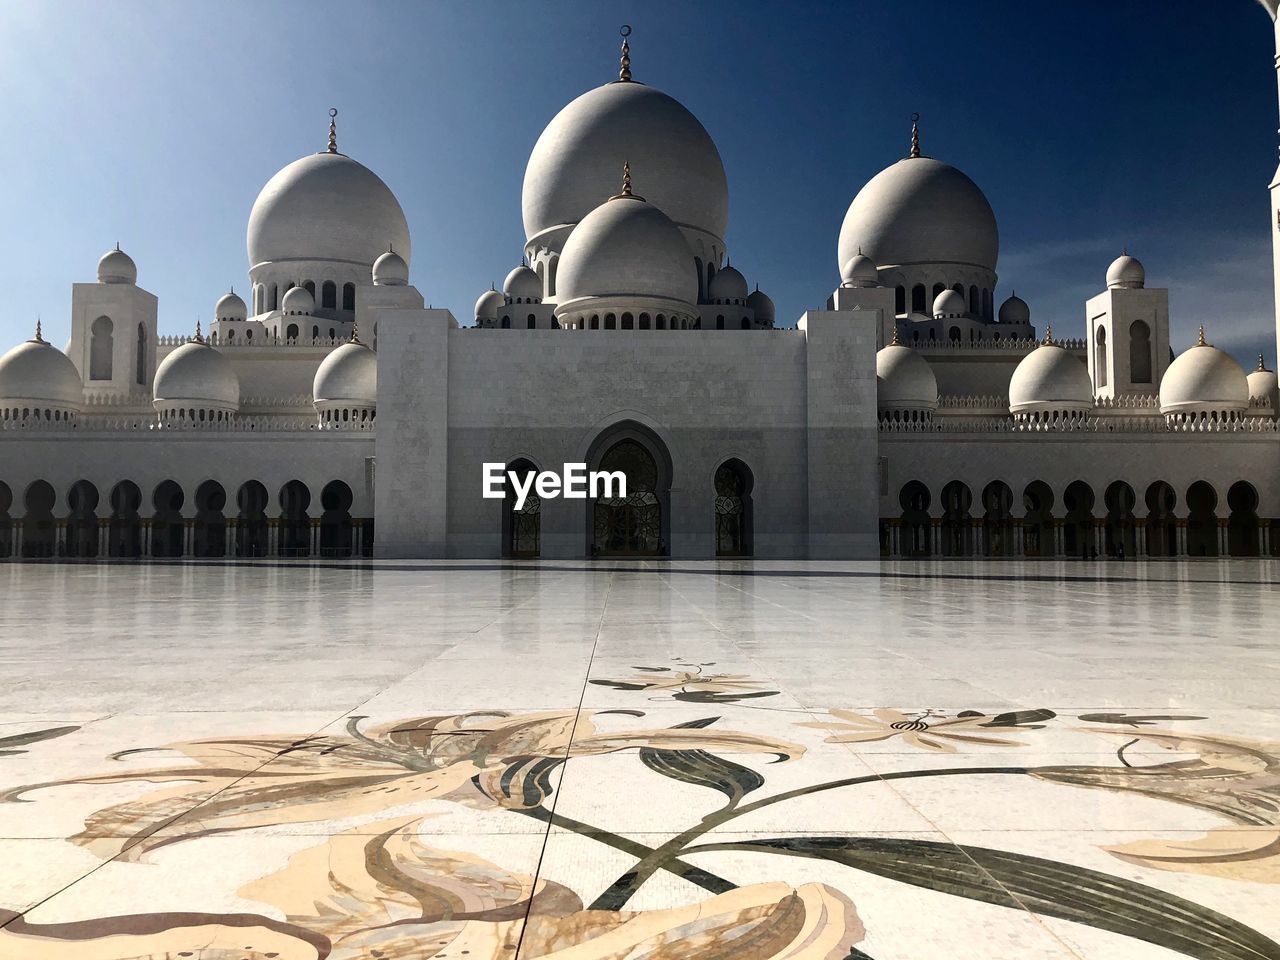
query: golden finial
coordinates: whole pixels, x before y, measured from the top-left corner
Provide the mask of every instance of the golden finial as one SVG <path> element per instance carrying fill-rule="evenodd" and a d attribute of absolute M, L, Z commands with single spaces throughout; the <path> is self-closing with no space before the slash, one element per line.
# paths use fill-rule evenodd
<path fill-rule="evenodd" d="M 1266 372 L 1267 368 L 1265 366 L 1264 357 L 1261 352 L 1258 356 L 1258 363 L 1257 372 Z"/>
<path fill-rule="evenodd" d="M 889 345 L 901 345 L 898 328 L 895 322 L 893 329 L 892 336 Z"/>
<path fill-rule="evenodd" d="M 336 117 L 338 112 L 336 108 L 330 108 L 329 113 L 330 119 L 327 152 L 334 155 L 338 152 L 337 148 L 336 131 Z"/>
<path fill-rule="evenodd" d="M 624 23 L 619 32 L 623 39 L 621 50 L 621 56 L 619 76 L 619 81 L 628 82 L 632 80 L 630 65 L 630 57 L 629 36 L 631 35 L 632 29 L 630 25 Z"/>
<path fill-rule="evenodd" d="M 1209 346 L 1206 340 L 1204 327 L 1202 323 L 1199 327 L 1198 339 L 1196 345 L 1198 347 L 1202 347 Z"/>
<path fill-rule="evenodd" d="M 200 343 L 204 343 L 205 341 L 202 334 L 201 323 L 198 317 L 197 320 L 193 342 Z"/>
<path fill-rule="evenodd" d="M 624 162 L 623 173 L 623 180 L 621 193 L 609 198 L 610 200 L 628 198 L 643 201 L 644 198 L 633 193 L 632 189 L 631 174 L 629 162 Z"/>
<path fill-rule="evenodd" d="M 1052 336 L 1052 329 L 1051 324 L 1046 324 L 1046 327 L 1044 337 L 1042 341 L 1042 345 L 1056 345 L 1056 344 Z"/>
<path fill-rule="evenodd" d="M 917 158 L 921 157 L 920 148 L 919 127 L 920 113 L 914 113 L 911 115 L 912 125 L 911 148 L 909 158 Z"/>
<path fill-rule="evenodd" d="M 42 335 L 42 325 L 40 317 L 38 316 L 35 330 L 35 334 L 33 342 L 40 343 L 44 343 Z"/>
<path fill-rule="evenodd" d="M 362 343 L 358 335 L 358 321 L 353 320 L 349 342 L 357 344 Z"/>

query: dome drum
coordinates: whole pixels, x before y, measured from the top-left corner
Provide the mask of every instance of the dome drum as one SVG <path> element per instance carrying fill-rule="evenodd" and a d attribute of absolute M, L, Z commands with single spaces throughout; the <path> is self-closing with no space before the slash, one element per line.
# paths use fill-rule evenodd
<path fill-rule="evenodd" d="M 700 315 L 689 302 L 667 298 L 632 295 L 622 295 L 612 297 L 585 297 L 559 304 L 553 314 L 562 328 L 573 330 L 625 330 L 696 329 Z"/>

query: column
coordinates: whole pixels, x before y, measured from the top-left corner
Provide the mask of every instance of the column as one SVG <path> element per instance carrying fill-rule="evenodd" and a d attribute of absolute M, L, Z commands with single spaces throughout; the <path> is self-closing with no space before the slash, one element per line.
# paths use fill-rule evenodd
<path fill-rule="evenodd" d="M 60 557 L 66 556 L 67 550 L 67 524 L 66 520 L 55 520 L 55 527 L 56 532 L 55 537 L 54 557 Z"/>
<path fill-rule="evenodd" d="M 1064 521 L 1056 517 L 1053 521 L 1053 557 L 1063 559 L 1065 552 Z"/>
<path fill-rule="evenodd" d="M 110 520 L 107 517 L 98 519 L 98 544 L 97 555 L 100 559 L 108 556 L 109 546 Z"/>
<path fill-rule="evenodd" d="M 969 523 L 970 529 L 970 556 L 983 556 L 987 553 L 984 547 L 984 536 L 983 521 L 978 518 L 971 518 Z"/>
<path fill-rule="evenodd" d="M 1229 551 L 1228 520 L 1225 518 L 1219 518 L 1217 522 L 1218 526 L 1218 532 L 1219 556 L 1226 557 L 1230 555 Z"/>
<path fill-rule="evenodd" d="M 183 556 L 194 556 L 194 535 L 195 523 L 194 519 L 187 519 L 183 521 L 184 525 L 183 546 Z"/>
<path fill-rule="evenodd" d="M 1181 518 L 1176 520 L 1176 541 L 1177 547 L 1175 556 L 1184 557 L 1187 555 L 1187 520 Z"/>
<path fill-rule="evenodd" d="M 1259 535 L 1260 549 L 1260 554 L 1265 557 L 1271 555 L 1270 538 L 1270 531 L 1271 523 L 1270 519 L 1260 518 L 1259 523 L 1260 531 Z"/>
<path fill-rule="evenodd" d="M 278 518 L 268 518 L 268 556 L 279 556 L 279 522 Z"/>
<path fill-rule="evenodd" d="M 311 545 L 309 553 L 311 557 L 316 557 L 320 556 L 320 543 L 321 523 L 320 518 L 313 518 L 310 520 L 311 528 Z"/>
<path fill-rule="evenodd" d="M 357 519 L 353 518 L 351 522 L 352 528 L 352 556 L 357 558 L 363 556 L 363 544 L 364 522 L 362 519 Z"/>
<path fill-rule="evenodd" d="M 1023 520 L 1019 518 L 1014 520 L 1014 555 L 1020 558 L 1025 556 L 1025 545 L 1023 524 Z"/>
<path fill-rule="evenodd" d="M 23 554 L 23 547 L 25 520 L 20 519 L 13 522 L 13 551 L 12 556 L 16 558 L 21 558 Z"/>
<path fill-rule="evenodd" d="M 238 527 L 238 518 L 232 517 L 226 520 L 225 528 L 226 532 L 223 557 L 234 557 L 236 554 L 236 550 Z"/>
<path fill-rule="evenodd" d="M 931 556 L 935 558 L 943 556 L 942 518 L 931 518 L 931 531 L 932 541 Z"/>
<path fill-rule="evenodd" d="M 901 521 L 897 518 L 892 518 L 888 521 L 889 529 L 889 553 L 891 559 L 901 558 Z"/>
<path fill-rule="evenodd" d="M 1139 519 L 1135 521 L 1135 557 L 1147 557 L 1147 521 L 1144 519 Z"/>
<path fill-rule="evenodd" d="M 142 558 L 148 558 L 152 556 L 151 541 L 151 519 L 141 519 L 140 546 L 140 554 Z"/>

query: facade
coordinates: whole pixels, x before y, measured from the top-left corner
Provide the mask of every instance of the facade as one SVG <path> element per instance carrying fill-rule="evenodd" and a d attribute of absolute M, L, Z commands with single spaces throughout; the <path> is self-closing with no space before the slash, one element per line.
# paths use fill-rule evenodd
<path fill-rule="evenodd" d="M 908 152 L 855 193 L 837 240 L 839 284 L 820 306 L 781 327 L 772 300 L 732 264 L 726 242 L 729 188 L 713 138 L 677 100 L 633 78 L 625 40 L 619 77 L 569 103 L 545 128 L 528 161 L 521 204 L 527 244 L 501 288 L 483 292 L 462 324 L 446 309 L 430 309 L 410 281 L 411 232 L 395 195 L 372 171 L 339 151 L 333 111 L 326 150 L 290 163 L 264 185 L 248 217 L 249 286 L 218 298 L 210 330 L 177 337 L 158 333 L 156 298 L 139 286 L 136 264 L 117 246 L 99 261 L 97 281 L 73 285 L 72 339 L 62 351 L 36 334 L 0 358 L 0 557 L 163 557 L 362 556 L 430 558 L 756 557 L 761 558 L 1212 556 L 1280 555 L 1280 436 L 1275 372 L 1246 372 L 1202 331 L 1197 344 L 1170 343 L 1168 291 L 1147 284 L 1144 266 L 1125 252 L 1106 268 L 1076 330 L 1039 330 L 1024 299 L 998 296 L 999 224 L 981 188 L 958 169 L 926 154 L 915 122 Z M 627 474 L 627 496 L 579 500 L 531 497 L 523 509 L 482 495 L 483 464 L 497 462 L 518 473 L 577 463 Z M 1280 278 L 1280 186 L 1274 185 L 1278 274 Z"/>

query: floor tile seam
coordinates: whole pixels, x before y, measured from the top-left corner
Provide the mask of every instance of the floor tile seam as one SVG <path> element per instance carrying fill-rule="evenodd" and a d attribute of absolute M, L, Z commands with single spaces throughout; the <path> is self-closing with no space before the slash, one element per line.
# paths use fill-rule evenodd
<path fill-rule="evenodd" d="M 542 875 L 543 866 L 550 840 L 556 812 L 565 782 L 563 770 L 566 769 L 582 714 L 596 650 L 607 612 L 609 599 L 613 586 L 615 574 L 611 571 L 606 582 L 604 596 L 600 605 L 600 615 L 597 625 L 596 636 L 589 654 L 581 688 L 579 701 L 570 730 L 562 765 L 562 775 L 552 796 L 552 802 L 531 881 L 530 890 L 536 891 Z M 525 909 L 516 946 L 512 960 L 520 960 L 523 950 L 524 936 L 534 904 L 535 897 L 531 896 Z"/>
<path fill-rule="evenodd" d="M 0 925 L 1 930 L 10 923 L 49 902 L 122 857 L 139 844 L 191 814 L 194 810 L 203 805 L 252 776 L 257 775 L 266 766 L 279 758 L 274 755 L 243 776 L 239 777 L 211 795 L 203 797 L 181 812 L 167 819 L 161 824 L 135 841 L 122 847 L 120 851 L 77 877 L 63 884 L 56 890 L 20 911 Z M 314 736 L 367 702 L 371 697 L 343 713 L 327 721 L 312 732 L 309 736 Z"/>

